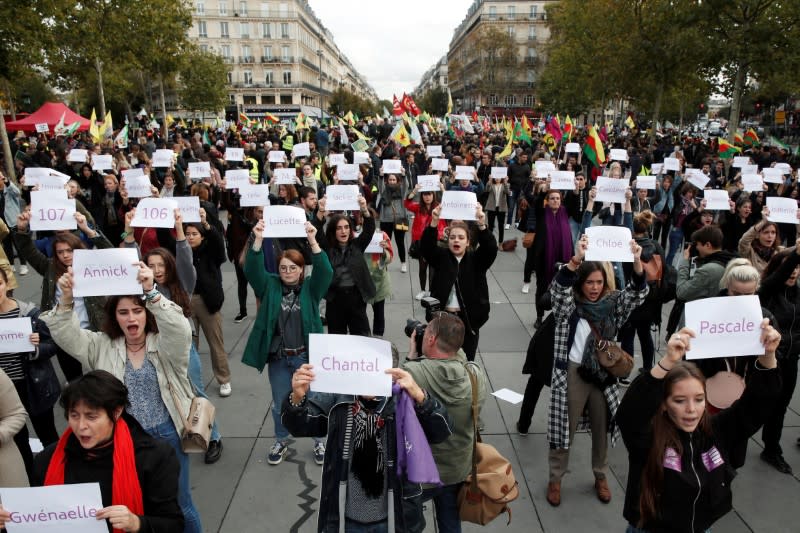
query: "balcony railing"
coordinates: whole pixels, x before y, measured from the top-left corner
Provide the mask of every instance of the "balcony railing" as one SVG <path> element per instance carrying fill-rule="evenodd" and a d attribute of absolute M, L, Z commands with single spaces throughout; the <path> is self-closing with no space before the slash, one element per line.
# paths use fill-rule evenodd
<path fill-rule="evenodd" d="M 239 59 L 239 63 L 242 64 L 250 64 L 255 63 L 255 57 L 253 56 L 240 56 Z"/>

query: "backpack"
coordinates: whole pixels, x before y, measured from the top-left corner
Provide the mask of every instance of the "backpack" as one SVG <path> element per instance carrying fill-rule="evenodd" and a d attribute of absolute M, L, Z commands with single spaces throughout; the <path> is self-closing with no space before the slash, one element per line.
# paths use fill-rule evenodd
<path fill-rule="evenodd" d="M 665 263 L 660 253 L 654 253 L 647 261 L 641 260 L 648 285 L 650 288 L 647 298 L 648 301 L 656 301 L 663 304 L 673 300 L 675 298 L 677 279 L 677 271 L 673 266 Z"/>

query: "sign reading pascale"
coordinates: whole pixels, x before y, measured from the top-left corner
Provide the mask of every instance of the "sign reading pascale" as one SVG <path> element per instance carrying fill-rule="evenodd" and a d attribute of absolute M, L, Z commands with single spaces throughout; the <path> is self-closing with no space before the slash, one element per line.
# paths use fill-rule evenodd
<path fill-rule="evenodd" d="M 701 359 L 705 358 L 759 355 L 764 353 L 764 348 L 760 341 L 763 314 L 758 296 L 753 295 L 708 298 L 686 302 L 685 307 L 685 324 L 696 333 L 696 338 L 691 339 L 691 348 L 686 354 L 687 359 Z"/>
<path fill-rule="evenodd" d="M 306 237 L 305 225 L 306 218 L 304 209 L 298 207 L 286 206 L 265 206 L 263 212 L 263 217 L 265 222 L 264 237 L 276 238 L 299 237 Z"/>
<path fill-rule="evenodd" d="M 631 248 L 630 242 L 632 238 L 630 229 L 626 227 L 606 226 L 595 226 L 586 228 L 586 234 L 589 240 L 585 259 L 589 261 L 606 261 L 633 262 L 634 258 Z"/>
<path fill-rule="evenodd" d="M 359 336 L 326 334 L 309 334 L 309 361 L 314 367 L 315 378 L 311 383 L 311 391 L 353 395 L 376 396 L 391 396 L 391 376 L 384 371 L 392 367 L 391 343 L 380 339 Z"/>

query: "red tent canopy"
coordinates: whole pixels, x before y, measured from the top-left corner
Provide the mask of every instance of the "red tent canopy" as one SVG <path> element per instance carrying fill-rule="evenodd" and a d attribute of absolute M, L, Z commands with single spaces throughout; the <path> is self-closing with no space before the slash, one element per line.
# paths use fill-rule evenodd
<path fill-rule="evenodd" d="M 20 130 L 28 132 L 34 132 L 36 124 L 48 123 L 51 133 L 64 113 L 64 125 L 68 126 L 76 121 L 81 123 L 77 131 L 84 131 L 89 129 L 90 125 L 90 120 L 82 117 L 74 112 L 61 102 L 46 102 L 37 111 L 22 119 L 6 123 L 6 127 L 9 132 Z"/>

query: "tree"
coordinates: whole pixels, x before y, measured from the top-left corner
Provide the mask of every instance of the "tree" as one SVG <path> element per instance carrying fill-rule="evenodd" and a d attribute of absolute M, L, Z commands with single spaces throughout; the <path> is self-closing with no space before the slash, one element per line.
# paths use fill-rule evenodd
<path fill-rule="evenodd" d="M 341 87 L 334 90 L 328 100 L 328 109 L 330 113 L 338 115 L 343 115 L 351 111 L 361 116 L 365 116 L 375 114 L 378 110 L 375 103 L 351 92 Z"/>
<path fill-rule="evenodd" d="M 227 100 L 227 94 L 226 85 L 227 81 L 225 64 L 220 56 L 191 47 L 185 58 L 185 62 L 180 68 L 178 81 L 179 95 L 182 107 L 192 111 L 211 111 L 215 113 L 225 107 Z"/>
<path fill-rule="evenodd" d="M 435 116 L 444 116 L 447 112 L 448 98 L 448 94 L 446 89 L 442 87 L 435 87 L 420 95 L 414 95 L 415 101 L 419 108 Z"/>
<path fill-rule="evenodd" d="M 494 26 L 487 26 L 475 38 L 472 53 L 478 60 L 477 68 L 467 69 L 479 92 L 485 95 L 493 94 L 503 95 L 514 81 L 518 68 L 517 48 L 513 38 L 507 33 Z"/>

